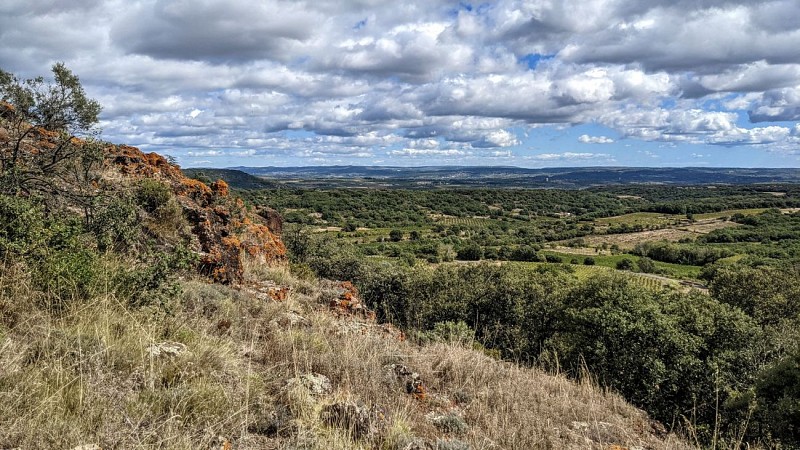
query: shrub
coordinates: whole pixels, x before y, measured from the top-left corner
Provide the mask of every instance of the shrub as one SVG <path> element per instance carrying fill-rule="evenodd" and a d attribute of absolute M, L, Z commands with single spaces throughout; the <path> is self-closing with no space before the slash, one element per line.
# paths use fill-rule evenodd
<path fill-rule="evenodd" d="M 800 446 L 800 350 L 797 350 L 792 354 L 760 372 L 756 382 L 756 389 L 757 407 L 756 414 L 762 425 L 768 429 L 773 436 L 789 447 Z"/>
<path fill-rule="evenodd" d="M 106 205 L 98 210 L 90 224 L 89 228 L 96 238 L 98 249 L 102 251 L 124 251 L 134 246 L 138 241 L 141 228 L 136 206 L 130 197 L 122 195 L 113 199 Z"/>
<path fill-rule="evenodd" d="M 632 260 L 628 258 L 626 258 L 621 260 L 616 263 L 616 269 L 621 270 L 632 271 L 634 267 L 634 264 Z"/>
<path fill-rule="evenodd" d="M 595 265 L 596 263 L 595 259 L 592 257 L 588 257 L 584 258 L 583 264 L 589 266 Z"/>
<path fill-rule="evenodd" d="M 640 272 L 647 273 L 656 273 L 657 269 L 652 259 L 645 257 L 641 257 L 636 263 L 637 266 Z"/>
<path fill-rule="evenodd" d="M 47 253 L 44 257 L 39 259 L 34 267 L 33 280 L 37 287 L 46 294 L 50 305 L 59 308 L 74 300 L 87 299 L 102 287 L 100 281 L 101 277 L 100 262 L 97 254 L 84 249 L 67 248 Z"/>
<path fill-rule="evenodd" d="M 158 209 L 165 206 L 172 196 L 172 192 L 169 186 L 156 180 L 150 179 L 145 179 L 140 181 L 136 189 L 135 196 L 138 205 L 142 207 L 146 211 L 151 214 L 155 213 Z"/>
<path fill-rule="evenodd" d="M 33 248 L 42 245 L 45 239 L 44 218 L 41 208 L 26 200 L 19 198 L 4 195 L 0 195 L 0 254 L 9 253 L 23 254 L 28 252 Z"/>
<path fill-rule="evenodd" d="M 554 263 L 559 264 L 563 262 L 562 258 L 556 255 L 549 254 L 545 254 L 545 261 L 549 263 Z"/>
<path fill-rule="evenodd" d="M 483 250 L 477 243 L 471 243 L 459 249 L 457 252 L 456 258 L 460 260 L 469 261 L 477 261 L 483 258 Z"/>

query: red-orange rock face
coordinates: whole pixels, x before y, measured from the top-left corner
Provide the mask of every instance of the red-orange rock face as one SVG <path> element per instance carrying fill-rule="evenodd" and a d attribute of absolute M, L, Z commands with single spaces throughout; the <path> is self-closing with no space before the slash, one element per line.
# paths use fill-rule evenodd
<path fill-rule="evenodd" d="M 184 177 L 179 168 L 171 164 L 163 157 L 155 153 L 144 154 L 138 148 L 127 146 L 114 146 L 107 149 L 113 167 L 126 176 L 158 179 L 169 184 L 183 209 L 184 215 L 191 225 L 192 233 L 197 239 L 197 251 L 201 253 L 200 271 L 217 282 L 226 284 L 242 282 L 243 273 L 243 257 L 249 257 L 266 264 L 283 264 L 286 258 L 286 250 L 278 234 L 280 225 L 273 216 L 273 229 L 269 226 L 268 221 L 246 207 L 241 199 L 231 197 L 228 184 L 221 179 L 209 186 L 197 180 Z"/>

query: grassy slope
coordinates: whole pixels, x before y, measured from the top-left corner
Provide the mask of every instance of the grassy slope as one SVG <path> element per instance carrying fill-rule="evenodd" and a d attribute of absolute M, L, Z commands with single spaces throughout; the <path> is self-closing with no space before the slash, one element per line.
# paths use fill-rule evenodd
<path fill-rule="evenodd" d="M 650 448 L 686 448 L 674 437 L 658 438 L 646 416 L 616 395 L 557 376 L 496 361 L 476 350 L 453 344 L 439 344 L 422 347 L 389 336 L 380 328 L 349 317 L 337 318 L 324 305 L 337 294 L 332 283 L 296 280 L 283 269 L 256 268 L 249 273 L 250 286 L 264 285 L 266 279 L 291 288 L 288 300 L 281 302 L 259 298 L 249 289 L 238 290 L 193 279 L 183 281 L 183 294 L 166 305 L 131 309 L 112 295 L 100 295 L 57 312 L 38 305 L 36 293 L 27 285 L 23 268 L 5 266 L 0 273 L 0 417 L 0 448 L 67 448 L 95 442 L 106 448 L 156 448 L 187 449 L 208 448 L 222 436 L 238 448 L 371 448 L 402 449 L 415 438 L 439 443 L 439 448 L 462 448 L 457 440 L 475 449 L 582 448 L 611 448 L 612 444 Z M 383 432 L 354 442 L 345 431 L 324 425 L 319 416 L 323 406 L 344 399 L 385 407 Z M 384 367 L 399 362 L 419 372 L 428 388 L 427 400 L 416 400 Z M 286 389 L 286 379 L 312 371 L 330 377 L 334 392 L 316 397 L 303 388 Z M 430 415 L 447 412 L 460 416 L 469 427 L 462 433 L 447 432 L 432 425 Z M 151 344 L 168 341 L 186 344 L 187 352 L 173 357 L 154 357 L 147 350 Z M 307 324 L 284 327 L 276 323 L 292 314 L 304 316 Z M 281 436 L 268 435 L 269 425 L 278 423 L 294 431 Z M 276 421 L 282 411 L 289 411 L 289 417 Z"/>

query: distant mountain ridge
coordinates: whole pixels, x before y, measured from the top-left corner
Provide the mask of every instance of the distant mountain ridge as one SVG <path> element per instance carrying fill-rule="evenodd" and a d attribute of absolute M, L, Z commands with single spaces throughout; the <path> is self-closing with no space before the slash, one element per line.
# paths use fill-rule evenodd
<path fill-rule="evenodd" d="M 714 184 L 791 183 L 800 182 L 800 168 L 710 168 L 692 167 L 670 168 L 628 167 L 598 167 L 526 168 L 507 166 L 431 166 L 409 167 L 375 166 L 315 166 L 293 167 L 240 167 L 229 168 L 258 177 L 277 181 L 292 179 L 309 180 L 331 180 L 340 184 L 349 180 L 356 183 L 383 181 L 381 185 L 390 187 L 423 186 L 545 187 L 578 188 L 600 185 L 621 184 L 676 184 L 681 185 Z"/>

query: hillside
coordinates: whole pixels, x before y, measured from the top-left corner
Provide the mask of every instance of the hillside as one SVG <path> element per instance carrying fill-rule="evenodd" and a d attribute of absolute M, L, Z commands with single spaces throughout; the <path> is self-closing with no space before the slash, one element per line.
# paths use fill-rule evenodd
<path fill-rule="evenodd" d="M 294 187 L 366 187 L 420 188 L 477 187 L 502 188 L 552 188 L 577 189 L 595 186 L 642 184 L 667 185 L 745 184 L 763 183 L 795 183 L 800 181 L 800 169 L 792 168 L 713 168 L 691 167 L 672 168 L 638 167 L 593 167 L 531 168 L 492 166 L 434 166 L 412 167 L 364 166 L 307 166 L 303 167 L 233 167 L 238 171 Z"/>
<path fill-rule="evenodd" d="M 306 268 L 288 266 L 279 217 L 266 209 L 251 209 L 230 193 L 228 184 L 221 180 L 208 184 L 182 176 L 179 168 L 157 154 L 76 136 L 65 127 L 57 130 L 25 122 L 22 110 L 5 103 L 0 111 L 0 154 L 3 164 L 0 198 L 0 424 L 0 448 L 38 449 L 209 448 L 429 449 L 626 448 L 688 448 L 686 444 L 617 395 L 599 389 L 586 377 L 582 383 L 498 360 L 497 355 L 460 334 L 439 330 L 422 339 L 411 339 L 393 326 L 378 324 L 352 283 L 315 278 Z"/>
<path fill-rule="evenodd" d="M 276 187 L 276 184 L 263 179 L 238 170 L 230 169 L 206 168 L 185 168 L 181 170 L 185 176 L 191 178 L 209 182 L 214 180 L 221 179 L 228 183 L 232 188 L 241 189 L 263 189 Z"/>
<path fill-rule="evenodd" d="M 6 270 L 0 282 L 0 303 L 4 312 L 0 415 L 0 448 L 68 448 L 95 443 L 102 448 L 266 448 L 505 449 L 556 448 L 561 449 L 688 448 L 617 395 L 605 393 L 590 384 L 576 384 L 558 376 L 497 361 L 463 343 L 443 342 L 420 346 L 407 341 L 398 330 L 377 324 L 352 306 L 358 300 L 346 286 L 335 282 L 296 279 L 285 269 L 252 268 L 244 284 L 234 289 L 191 277 L 180 282 L 182 292 L 160 306 L 130 308 L 113 292 L 90 297 L 56 314 L 36 305 L 37 293 L 19 270 Z"/>

